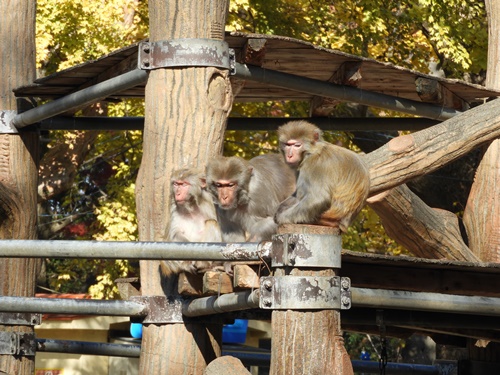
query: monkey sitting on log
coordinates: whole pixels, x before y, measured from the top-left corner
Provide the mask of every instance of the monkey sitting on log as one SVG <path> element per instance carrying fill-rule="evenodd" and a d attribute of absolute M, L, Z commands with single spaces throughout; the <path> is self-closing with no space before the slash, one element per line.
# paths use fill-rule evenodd
<path fill-rule="evenodd" d="M 370 182 L 369 170 L 359 155 L 350 150 L 325 142 L 322 137 L 322 130 L 307 121 L 290 121 L 278 129 L 280 148 L 286 163 L 297 171 L 296 192 L 280 205 L 275 216 L 275 221 L 279 224 L 315 224 L 339 227 L 341 232 L 346 232 L 347 228 L 364 205 L 369 192 Z"/>
<path fill-rule="evenodd" d="M 206 180 L 201 172 L 193 168 L 185 168 L 174 171 L 171 180 L 172 188 L 170 212 L 170 223 L 167 240 L 174 242 L 222 242 L 222 237 L 216 214 L 215 207 L 211 196 L 206 189 Z M 162 272 L 166 275 L 177 274 L 182 272 L 197 273 L 211 268 L 214 262 L 206 261 L 161 261 Z"/>
<path fill-rule="evenodd" d="M 223 242 L 237 242 L 270 240 L 272 235 L 276 233 L 277 225 L 274 221 L 274 215 L 279 204 L 295 191 L 295 176 L 293 170 L 286 165 L 279 154 L 264 154 L 256 157 L 248 161 L 239 157 L 216 157 L 208 163 L 206 176 L 208 189 L 212 194 L 217 210 L 218 218 L 222 233 Z"/>

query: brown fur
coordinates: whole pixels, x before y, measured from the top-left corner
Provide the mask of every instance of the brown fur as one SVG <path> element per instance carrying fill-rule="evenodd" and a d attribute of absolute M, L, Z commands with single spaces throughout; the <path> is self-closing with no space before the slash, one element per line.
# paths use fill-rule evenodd
<path fill-rule="evenodd" d="M 279 128 L 278 133 L 282 153 L 287 142 L 291 140 L 296 140 L 302 143 L 300 150 L 301 159 L 299 164 L 295 166 L 297 170 L 297 189 L 294 195 L 282 203 L 275 217 L 278 224 L 295 223 L 309 224 L 326 223 L 339 226 L 341 231 L 345 232 L 354 218 L 364 206 L 369 190 L 370 178 L 368 169 L 361 158 L 355 152 L 323 141 L 321 130 L 314 125 L 305 121 L 292 121 Z"/>
<path fill-rule="evenodd" d="M 278 154 L 268 154 L 258 156 L 248 161 L 238 157 L 219 157 L 210 161 L 207 166 L 207 185 L 217 207 L 217 212 L 223 236 L 223 240 L 229 242 L 258 241 L 270 239 L 272 235 L 276 232 L 277 226 L 274 222 L 273 217 L 280 202 L 292 193 L 295 188 L 295 177 L 293 171 L 286 165 Z M 221 207 L 218 197 L 217 182 L 222 180 L 235 181 L 237 185 L 236 200 L 234 206 L 227 208 Z"/>
<path fill-rule="evenodd" d="M 174 194 L 174 187 L 172 190 L 170 212 L 171 210 L 170 224 L 168 234 L 168 240 L 172 242 L 221 242 L 222 238 L 212 198 L 205 188 L 206 185 L 204 176 L 199 170 L 192 168 L 183 168 L 173 172 L 171 181 L 172 185 L 175 181 L 184 181 L 190 183 L 189 192 L 189 198 L 187 202 L 180 204 L 176 201 Z M 204 261 L 161 261 L 161 267 L 162 271 L 166 276 L 183 272 L 196 273 L 211 268 L 214 262 Z"/>

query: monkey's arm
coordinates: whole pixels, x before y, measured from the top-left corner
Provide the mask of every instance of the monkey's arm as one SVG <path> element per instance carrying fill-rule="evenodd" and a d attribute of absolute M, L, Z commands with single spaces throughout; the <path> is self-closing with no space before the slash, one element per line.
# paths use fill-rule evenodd
<path fill-rule="evenodd" d="M 322 194 L 319 192 L 313 191 L 315 192 L 308 192 L 299 198 L 293 196 L 281 203 L 275 216 L 275 222 L 278 224 L 311 224 L 315 223 L 322 213 L 328 209 L 330 204 L 330 199 L 328 194 Z"/>

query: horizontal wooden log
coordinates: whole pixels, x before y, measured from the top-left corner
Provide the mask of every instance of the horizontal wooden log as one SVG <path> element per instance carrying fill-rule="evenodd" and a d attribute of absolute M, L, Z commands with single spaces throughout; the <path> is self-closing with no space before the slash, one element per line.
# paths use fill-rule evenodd
<path fill-rule="evenodd" d="M 426 129 L 407 135 L 396 137 L 380 148 L 363 156 L 370 169 L 371 181 L 370 196 L 402 184 L 414 178 L 430 173 L 452 161 L 466 154 L 475 148 L 500 137 L 500 100 L 493 100 L 487 103 L 469 110 L 441 123 Z"/>
<path fill-rule="evenodd" d="M 233 284 L 235 288 L 243 288 L 247 289 L 254 288 L 260 288 L 259 280 L 259 276 L 256 271 L 256 270 L 249 266 L 241 264 L 242 265 L 235 265 L 233 268 L 233 273 L 234 275 Z"/>
<path fill-rule="evenodd" d="M 207 271 L 203 276 L 203 295 L 209 295 L 231 293 L 233 292 L 232 278 L 226 273 L 224 272 L 211 271 Z"/>
<path fill-rule="evenodd" d="M 462 239 L 459 227 L 458 218 L 452 213 L 444 210 L 430 208 L 405 185 L 402 185 L 367 199 L 370 205 L 380 217 L 387 234 L 397 242 L 418 257 L 434 259 L 445 259 L 476 262 L 480 261 L 466 245 Z"/>

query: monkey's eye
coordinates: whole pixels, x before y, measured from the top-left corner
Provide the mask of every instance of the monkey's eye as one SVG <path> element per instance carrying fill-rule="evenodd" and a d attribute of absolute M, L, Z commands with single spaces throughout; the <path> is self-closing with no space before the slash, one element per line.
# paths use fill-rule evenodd
<path fill-rule="evenodd" d="M 302 146 L 302 143 L 298 142 L 297 142 L 292 145 L 297 148 L 298 148 Z"/>
<path fill-rule="evenodd" d="M 183 181 L 176 181 L 172 184 L 176 187 L 183 187 L 191 185 L 187 182 Z"/>

